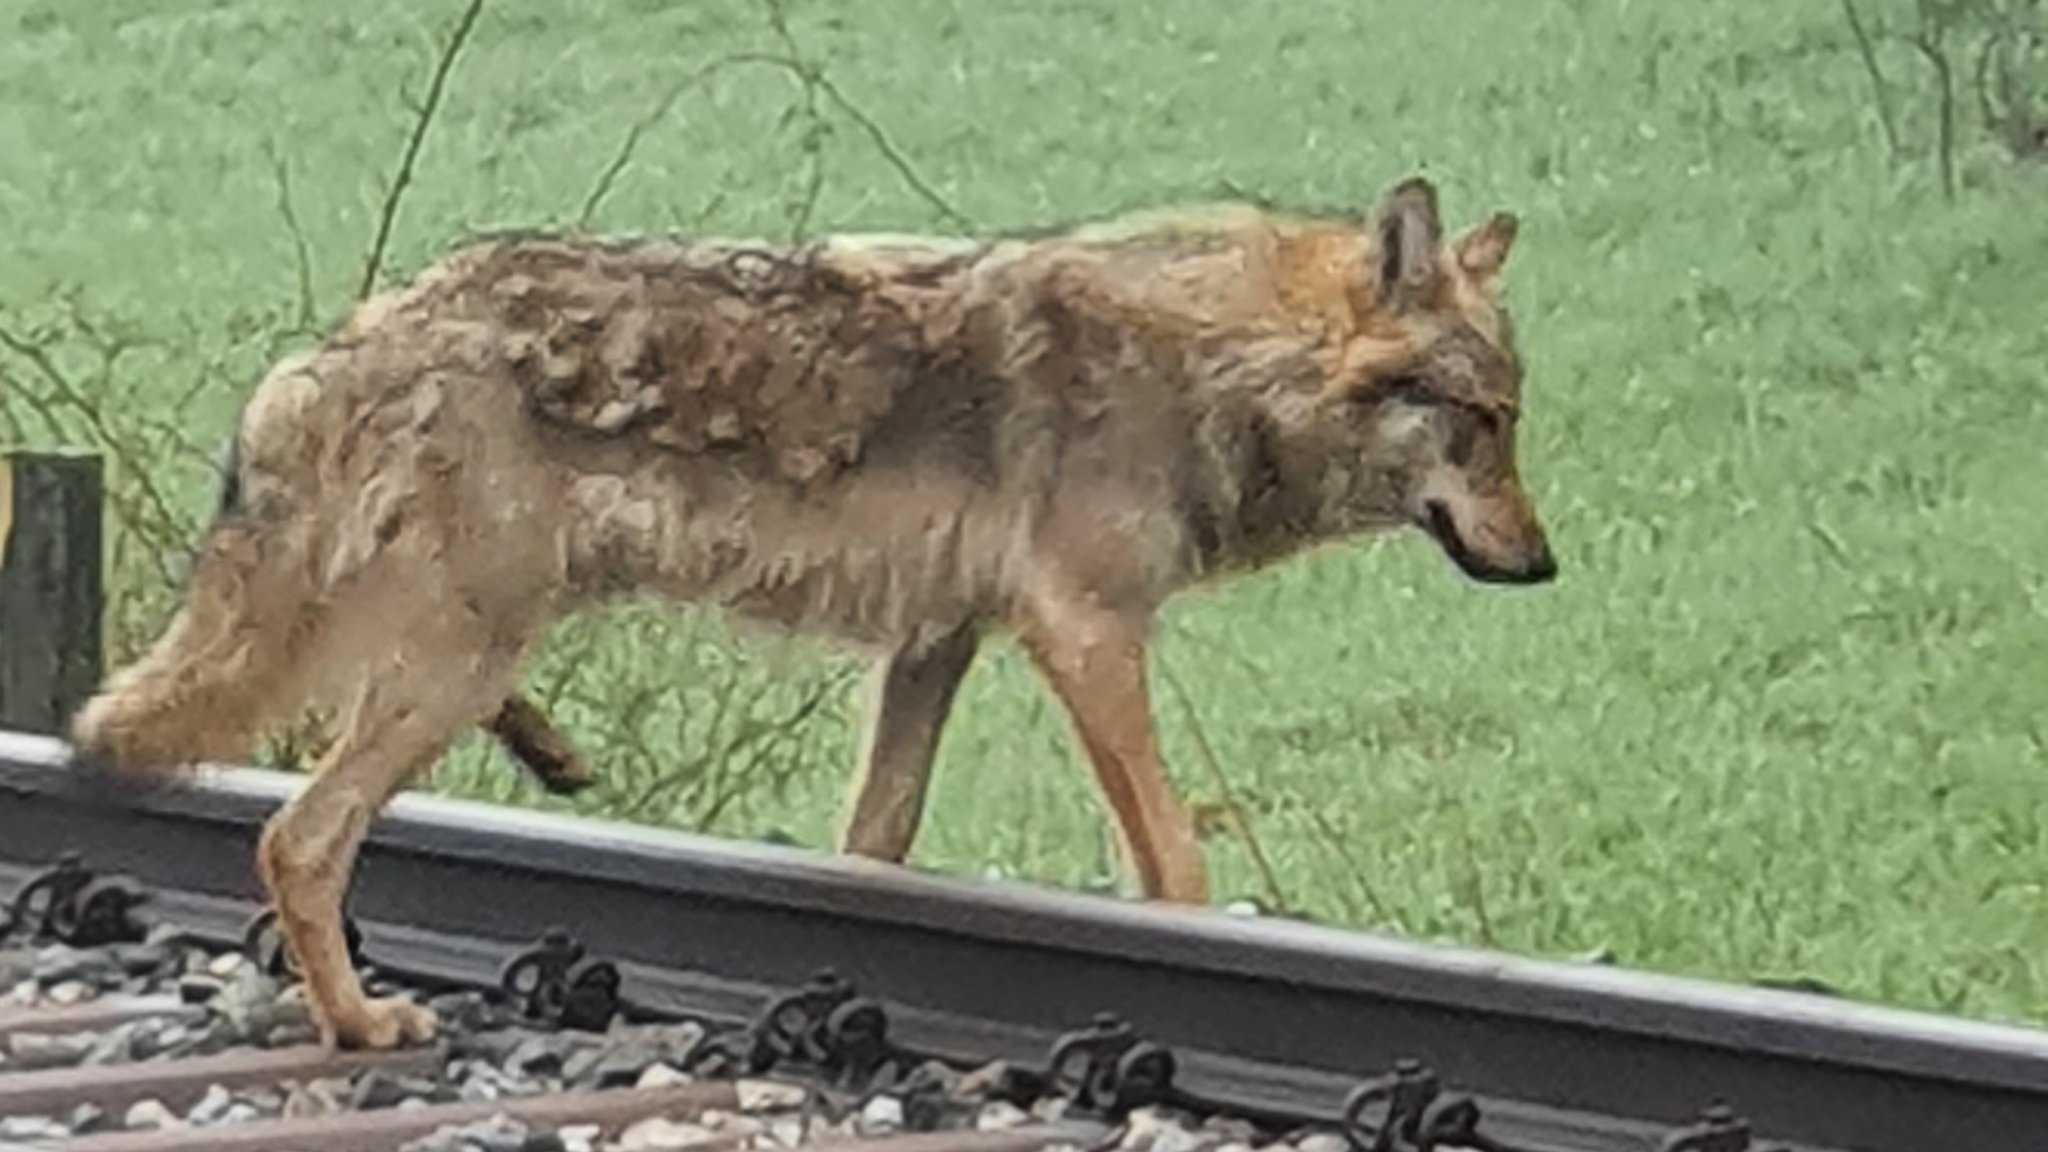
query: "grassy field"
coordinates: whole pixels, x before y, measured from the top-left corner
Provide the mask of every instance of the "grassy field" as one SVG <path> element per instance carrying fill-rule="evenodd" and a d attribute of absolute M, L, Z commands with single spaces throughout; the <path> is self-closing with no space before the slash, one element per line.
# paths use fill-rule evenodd
<path fill-rule="evenodd" d="M 1434 176 L 1456 225 L 1505 206 L 1525 221 L 1508 280 L 1531 369 L 1524 462 L 1564 566 L 1560 583 L 1535 592 L 1472 587 L 1417 537 L 1322 555 L 1174 609 L 1159 648 L 1157 713 L 1182 790 L 1208 807 L 1238 801 L 1271 877 L 1227 821 L 1209 844 L 1220 898 L 1250 896 L 1352 924 L 1553 956 L 1605 951 L 1626 965 L 1739 979 L 1809 977 L 1885 1002 L 2048 1023 L 2048 518 L 2035 511 L 2048 484 L 2048 176 L 1998 149 L 1964 101 L 1953 199 L 1940 187 L 1926 66 L 1892 39 L 1878 43 L 1903 143 L 1890 155 L 1865 67 L 1838 4 L 1568 0 L 1438 7 L 1431 0 L 982 4 L 893 0 L 859 6 L 792 0 L 793 39 L 940 199 L 976 227 L 1014 227 L 1238 190 L 1289 202 L 1363 204 L 1411 170 Z M 367 0 L 323 10 L 271 0 L 0 0 L 0 440 L 99 442 L 117 451 L 116 647 L 124 653 L 161 618 L 238 399 L 269 357 L 337 316 L 355 289 L 386 186 L 459 5 Z M 753 0 L 579 6 L 551 1 L 487 5 L 451 76 L 392 236 L 386 279 L 407 273 L 467 228 L 576 221 L 631 130 L 636 149 L 588 215 L 595 228 L 787 235 L 806 212 L 810 229 L 939 229 L 949 222 L 855 117 L 771 65 L 732 66 L 662 105 L 679 81 L 731 52 L 787 52 Z M 563 627 L 533 671 L 533 685 L 608 776 L 584 809 L 823 846 L 835 829 L 857 726 L 856 668 L 806 644 L 737 642 L 714 621 L 636 609 Z M 1094 887 L 1112 873 L 1096 801 L 1060 718 L 1012 648 L 995 646 L 963 688 L 917 863 Z M 474 739 L 430 786 L 550 805 Z M 1879 33 L 1902 12 L 1864 0 Z"/>

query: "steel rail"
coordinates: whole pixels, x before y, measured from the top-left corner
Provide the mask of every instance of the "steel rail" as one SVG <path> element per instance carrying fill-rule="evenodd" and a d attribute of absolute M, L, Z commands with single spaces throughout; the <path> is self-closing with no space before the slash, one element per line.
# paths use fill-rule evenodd
<path fill-rule="evenodd" d="M 1711 1102 L 1725 1101 L 1753 1125 L 1759 1145 L 1848 1152 L 2041 1152 L 2048 1147 L 2048 1031 L 1937 1016 L 1816 996 L 1420 944 L 1296 922 L 1236 917 L 1002 883 L 963 880 L 815 853 L 410 793 L 397 798 L 371 830 L 349 903 L 375 962 L 418 973 L 473 980 L 550 923 L 568 927 L 592 953 L 620 962 L 632 1001 L 724 1005 L 737 1016 L 828 965 L 889 1006 L 897 1035 L 928 1050 L 1033 1059 L 1056 1034 L 1109 1010 L 1177 1053 L 1183 1085 L 1232 1105 L 1328 1119 L 1347 1086 L 1415 1057 L 1481 1103 L 1489 1135 L 1540 1152 L 1646 1152 Z M 75 850 L 98 869 L 135 875 L 186 916 L 225 922 L 260 900 L 252 856 L 261 824 L 302 780 L 243 768 L 207 768 L 181 787 L 113 793 L 66 769 L 67 749 L 53 740 L 0 732 L 0 880 Z"/>

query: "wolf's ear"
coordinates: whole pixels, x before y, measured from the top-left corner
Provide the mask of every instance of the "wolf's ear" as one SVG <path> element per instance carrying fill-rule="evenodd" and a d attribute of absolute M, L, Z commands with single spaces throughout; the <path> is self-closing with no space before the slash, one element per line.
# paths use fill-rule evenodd
<path fill-rule="evenodd" d="M 1500 212 L 1463 233 L 1452 245 L 1460 268 L 1482 284 L 1489 285 L 1497 279 L 1513 245 L 1518 229 L 1518 218 L 1511 213 Z"/>
<path fill-rule="evenodd" d="M 1377 295 L 1400 310 L 1422 298 L 1438 273 L 1437 256 L 1443 240 L 1437 193 L 1432 183 L 1423 177 L 1409 177 L 1387 192 L 1378 206 L 1371 226 L 1378 246 L 1375 268 Z"/>

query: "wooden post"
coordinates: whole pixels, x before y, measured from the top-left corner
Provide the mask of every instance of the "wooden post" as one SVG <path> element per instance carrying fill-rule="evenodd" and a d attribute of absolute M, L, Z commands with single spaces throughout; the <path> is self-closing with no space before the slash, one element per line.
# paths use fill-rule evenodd
<path fill-rule="evenodd" d="M 96 688 L 102 673 L 102 623 L 104 606 L 102 525 L 103 465 L 99 456 L 85 451 L 41 452 L 22 450 L 0 455 L 0 728 L 62 737 L 72 716 Z"/>

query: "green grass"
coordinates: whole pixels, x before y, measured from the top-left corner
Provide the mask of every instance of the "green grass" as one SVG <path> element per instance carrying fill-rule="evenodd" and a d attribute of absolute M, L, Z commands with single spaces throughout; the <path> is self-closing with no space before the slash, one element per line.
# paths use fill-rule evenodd
<path fill-rule="evenodd" d="M 2047 484 L 2048 230 L 2042 170 L 2007 160 L 1966 119 L 1959 194 L 1947 203 L 1919 146 L 1930 134 L 1921 70 L 1887 47 L 1913 155 L 1889 162 L 1859 60 L 1834 2 L 1675 5 L 1612 0 L 1437 7 L 1425 0 L 1006 5 L 892 0 L 792 7 L 795 35 L 944 197 L 978 225 L 1007 228 L 1240 189 L 1290 202 L 1363 204 L 1410 170 L 1434 176 L 1458 225 L 1505 206 L 1525 221 L 1508 280 L 1531 369 L 1524 461 L 1564 566 L 1560 583 L 1537 591 L 1473 587 L 1415 537 L 1322 554 L 1172 609 L 1156 666 L 1179 681 L 1292 906 L 1324 918 L 1536 954 L 1609 950 L 1623 965 L 1730 978 L 1810 976 L 1887 1003 L 2048 1022 L 2048 519 L 2036 511 Z M 353 291 L 380 198 L 455 6 L 367 0 L 323 13 L 277 0 L 0 0 L 0 324 L 43 340 L 86 404 L 67 408 L 27 357 L 0 349 L 0 417 L 19 439 L 89 438 L 88 406 L 121 443 L 117 647 L 128 650 L 156 621 L 212 481 L 204 462 L 265 359 L 295 338 L 299 280 L 266 141 L 287 162 L 318 324 Z M 806 644 L 739 644 L 715 622 L 633 609 L 562 628 L 533 681 L 610 780 L 579 807 L 824 846 L 835 828 L 857 727 L 855 668 Z M 624 134 L 678 78 L 714 55 L 777 46 L 751 2 L 491 5 L 457 67 L 392 240 L 396 276 L 471 227 L 572 220 Z M 995 646 L 964 686 L 916 862 L 1092 886 L 1111 874 L 1098 806 L 1059 715 L 1012 648 Z M 733 70 L 653 124 L 592 223 L 602 228 L 784 234 L 806 181 L 805 127 L 788 74 Z M 942 221 L 851 121 L 830 110 L 815 228 L 924 229 Z M 495 752 L 467 740 L 433 786 L 548 805 Z M 1184 793 L 1214 803 L 1189 713 L 1161 679 L 1155 708 Z M 1242 843 L 1220 834 L 1208 849 L 1220 897 L 1265 893 Z M 163 488 L 171 527 L 133 491 L 146 478 Z M 134 346 L 109 363 L 92 348 L 117 337 Z M 99 336 L 65 316 L 71 291 Z"/>

